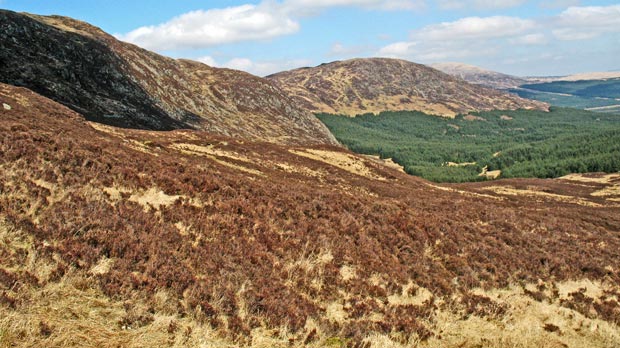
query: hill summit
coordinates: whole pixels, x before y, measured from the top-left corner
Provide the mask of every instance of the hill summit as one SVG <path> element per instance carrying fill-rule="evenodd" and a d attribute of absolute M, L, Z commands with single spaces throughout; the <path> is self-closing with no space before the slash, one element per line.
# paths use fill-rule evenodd
<path fill-rule="evenodd" d="M 548 105 L 480 86 L 470 84 L 461 79 L 449 75 L 429 67 L 403 60 L 383 58 L 370 58 L 331 62 L 312 68 L 303 68 L 267 76 L 287 92 L 301 105 L 313 112 L 321 112 L 354 116 L 359 114 L 401 110 L 420 111 L 431 114 L 450 117 L 473 111 L 485 111 L 495 109 L 547 109 Z"/>

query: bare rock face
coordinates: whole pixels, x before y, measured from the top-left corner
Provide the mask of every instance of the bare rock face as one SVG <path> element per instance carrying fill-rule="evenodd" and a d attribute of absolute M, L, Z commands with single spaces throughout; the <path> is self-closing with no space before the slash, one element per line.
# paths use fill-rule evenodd
<path fill-rule="evenodd" d="M 83 22 L 64 17 L 21 14 L 0 10 L 0 40 L 3 46 L 0 52 L 0 82 L 28 88 L 65 105 L 85 116 L 89 120 L 121 127 L 160 130 L 187 128 L 204 130 L 223 135 L 288 144 L 338 144 L 325 126 L 310 113 L 300 108 L 280 89 L 268 80 L 239 71 L 213 68 L 197 62 L 170 59 L 117 40 L 100 29 Z"/>
<path fill-rule="evenodd" d="M 432 64 L 431 67 L 453 76 L 458 77 L 470 83 L 497 89 L 508 89 L 518 87 L 528 82 L 526 79 L 493 71 L 474 66 L 461 63 L 439 63 L 435 64 Z"/>
<path fill-rule="evenodd" d="M 450 117 L 467 112 L 500 109 L 548 109 L 548 105 L 480 86 L 471 84 L 429 67 L 402 60 L 382 58 L 356 59 L 325 64 L 312 68 L 304 68 L 267 76 L 294 97 L 300 105 L 313 112 L 323 112 L 353 116 L 358 114 L 405 110 L 420 111 L 434 115 Z"/>

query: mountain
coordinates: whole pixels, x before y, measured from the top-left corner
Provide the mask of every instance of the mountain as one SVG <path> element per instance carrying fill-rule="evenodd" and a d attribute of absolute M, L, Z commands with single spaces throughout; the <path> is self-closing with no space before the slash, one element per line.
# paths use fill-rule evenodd
<path fill-rule="evenodd" d="M 341 61 L 325 64 L 312 68 L 303 68 L 275 74 L 267 77 L 291 95 L 297 103 L 310 111 L 354 116 L 360 114 L 399 110 L 420 111 L 430 114 L 450 117 L 472 111 L 499 109 L 548 109 L 546 104 L 527 100 L 522 98 L 495 90 L 471 84 L 426 66 L 402 60 L 378 58 Z"/>
<path fill-rule="evenodd" d="M 620 298 L 620 176 L 616 174 L 575 175 L 555 180 L 517 179 L 454 185 L 439 185 L 405 174 L 382 163 L 331 145 L 295 146 L 238 139 L 197 130 L 152 131 L 117 128 L 87 121 L 81 114 L 27 89 L 0 83 L 0 343 L 8 347 L 412 347 L 610 347 L 619 346 Z"/>
<path fill-rule="evenodd" d="M 469 65 L 462 63 L 438 63 L 430 65 L 430 66 L 447 74 L 458 77 L 470 83 L 486 86 L 492 88 L 504 90 L 517 87 L 528 82 L 526 79 L 488 70 L 475 66 Z"/>
<path fill-rule="evenodd" d="M 161 130 L 185 128 L 201 129 L 217 134 L 294 144 L 313 143 L 337 144 L 330 132 L 312 115 L 301 108 L 272 82 L 240 71 L 213 68 L 197 62 L 171 59 L 120 41 L 91 25 L 65 17 L 22 14 L 1 10 L 0 15 L 0 82 L 26 87 L 67 106 L 91 120 L 111 125 L 134 128 Z"/>
<path fill-rule="evenodd" d="M 528 83 L 545 83 L 561 81 L 568 82 L 586 81 L 591 80 L 601 80 L 616 79 L 620 78 L 620 71 L 609 71 L 607 72 L 588 72 L 569 75 L 565 76 L 535 77 L 527 77 L 526 79 Z"/>

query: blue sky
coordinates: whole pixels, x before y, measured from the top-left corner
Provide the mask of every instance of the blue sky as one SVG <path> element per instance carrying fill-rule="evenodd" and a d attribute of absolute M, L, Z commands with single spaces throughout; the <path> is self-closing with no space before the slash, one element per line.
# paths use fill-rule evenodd
<path fill-rule="evenodd" d="M 426 64 L 437 62 L 461 62 L 515 75 L 561 75 L 582 72 L 620 70 L 620 3 L 612 1 L 547 0 L 536 1 L 518 0 L 289 0 L 238 1 L 156 0 L 0 0 L 0 8 L 42 14 L 59 14 L 87 21 L 124 40 L 169 56 L 200 60 L 210 65 L 231 67 L 261 75 L 302 66 L 311 66 L 330 61 L 350 58 L 379 56 L 400 58 Z"/>

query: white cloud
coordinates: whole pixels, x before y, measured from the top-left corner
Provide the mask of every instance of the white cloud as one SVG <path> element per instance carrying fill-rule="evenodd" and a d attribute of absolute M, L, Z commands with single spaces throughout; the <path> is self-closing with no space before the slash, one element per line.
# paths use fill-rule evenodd
<path fill-rule="evenodd" d="M 515 36 L 525 32 L 534 28 L 537 24 L 532 20 L 522 19 L 517 17 L 497 16 L 483 18 L 479 17 L 467 17 L 451 22 L 444 22 L 439 24 L 431 25 L 425 27 L 412 33 L 413 38 L 427 41 L 464 40 L 471 40 L 497 38 Z"/>
<path fill-rule="evenodd" d="M 388 45 L 380 49 L 378 53 L 379 56 L 386 57 L 399 58 L 411 56 L 414 52 L 413 49 L 417 44 L 414 42 L 397 42 Z"/>
<path fill-rule="evenodd" d="M 620 32 L 620 5 L 609 5 L 611 6 L 572 7 L 568 8 L 557 17 L 553 24 L 555 28 L 551 31 L 559 40 L 581 40 L 590 39 L 601 35 L 605 33 L 616 32 Z"/>
<path fill-rule="evenodd" d="M 466 1 L 452 0 L 439 0 L 438 4 L 441 9 L 448 10 L 456 10 L 470 8 L 475 8 L 481 10 L 486 10 L 507 8 L 514 7 L 521 5 L 527 1 L 525 0 L 470 0 Z"/>
<path fill-rule="evenodd" d="M 284 2 L 283 6 L 289 11 L 300 14 L 313 14 L 322 9 L 333 7 L 340 7 L 349 6 L 360 7 L 368 9 L 389 10 L 409 10 L 418 9 L 424 7 L 424 1 L 420 0 L 288 0 Z"/>
<path fill-rule="evenodd" d="M 385 46 L 376 53 L 380 56 L 409 59 L 423 63 L 450 60 L 456 60 L 468 57 L 479 56 L 494 56 L 499 52 L 498 43 L 503 39 L 519 40 L 517 39 L 534 41 L 541 39 L 536 35 L 529 37 L 527 33 L 538 26 L 534 21 L 513 17 L 493 16 L 484 18 L 476 17 L 463 18 L 453 22 L 446 22 L 427 26 L 412 32 L 410 41 L 396 42 Z"/>
<path fill-rule="evenodd" d="M 299 24 L 284 13 L 280 7 L 267 3 L 259 5 L 245 5 L 220 9 L 202 10 L 190 12 L 174 18 L 167 22 L 156 26 L 147 26 L 136 29 L 124 35 L 117 35 L 119 39 L 133 43 L 148 49 L 161 50 L 192 48 L 202 48 L 220 44 L 253 40 L 262 40 L 295 33 L 299 30 Z"/>
<path fill-rule="evenodd" d="M 157 50 L 196 49 L 235 42 L 264 40 L 295 33 L 299 31 L 300 25 L 297 18 L 312 14 L 316 14 L 329 7 L 348 6 L 362 7 L 367 9 L 388 10 L 416 9 L 423 5 L 423 0 L 286 0 L 282 2 L 278 2 L 271 0 L 265 0 L 257 5 L 248 4 L 218 9 L 200 10 L 185 13 L 166 22 L 158 25 L 140 27 L 128 33 L 115 35 L 118 39 L 136 44 L 147 49 Z"/>
<path fill-rule="evenodd" d="M 511 40 L 511 43 L 515 44 L 528 45 L 541 45 L 549 43 L 547 38 L 544 34 L 540 33 L 535 33 L 533 34 L 529 34 L 521 36 Z"/>
<path fill-rule="evenodd" d="M 244 71 L 259 76 L 266 76 L 278 72 L 311 65 L 312 61 L 305 59 L 294 59 L 288 60 L 284 59 L 280 60 L 260 61 L 254 61 L 250 59 L 237 57 L 222 63 L 217 62 L 217 60 L 210 56 L 204 56 L 206 57 L 195 58 L 194 60 L 201 62 L 213 67 L 227 68 Z"/>

